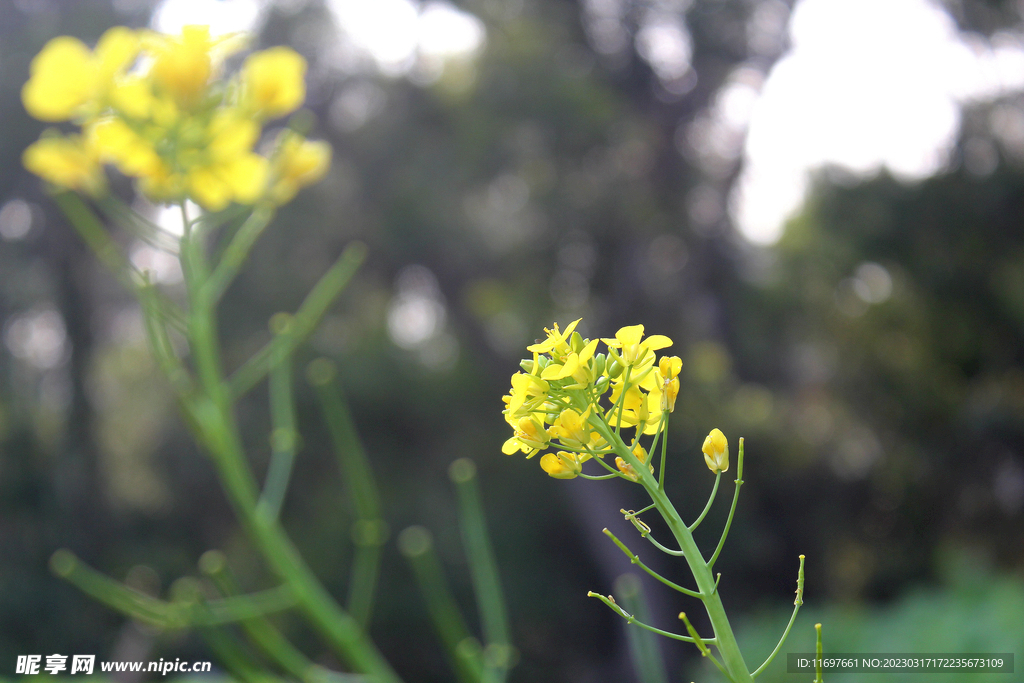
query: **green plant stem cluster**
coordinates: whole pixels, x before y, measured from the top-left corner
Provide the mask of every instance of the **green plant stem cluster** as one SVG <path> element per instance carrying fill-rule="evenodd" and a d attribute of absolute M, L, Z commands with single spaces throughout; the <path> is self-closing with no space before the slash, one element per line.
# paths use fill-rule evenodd
<path fill-rule="evenodd" d="M 316 390 L 355 514 L 352 537 L 355 549 L 344 607 L 324 588 L 288 537 L 279 519 L 299 444 L 293 392 L 293 354 L 315 328 L 364 260 L 365 246 L 351 244 L 314 287 L 294 314 L 278 314 L 271 320 L 272 340 L 230 375 L 222 364 L 216 314 L 218 303 L 275 213 L 271 205 L 190 217 L 184 202 L 180 205 L 184 233 L 177 241 L 111 196 L 96 202 L 107 218 L 149 243 L 179 255 L 188 303 L 180 308 L 125 258 L 90 205 L 73 193 L 60 193 L 55 199 L 91 250 L 140 301 L 151 351 L 173 390 L 186 424 L 214 465 L 238 520 L 281 585 L 258 593 L 243 594 L 222 553 L 210 550 L 198 563 L 207 581 L 187 577 L 176 581 L 170 602 L 151 597 L 98 573 L 65 549 L 53 554 L 52 570 L 91 596 L 128 616 L 163 629 L 197 628 L 227 668 L 245 682 L 275 679 L 272 670 L 309 683 L 351 678 L 314 664 L 288 641 L 269 618 L 275 613 L 297 609 L 341 660 L 363 680 L 397 683 L 401 680 L 368 635 L 383 546 L 389 535 L 370 464 L 336 380 L 333 363 L 321 358 L 308 366 L 307 377 Z M 465 539 L 487 647 L 467 647 L 468 635 L 452 643 L 442 622 L 458 609 L 437 590 L 439 567 L 425 573 L 419 561 L 411 561 L 445 645 L 458 659 L 460 680 L 466 683 L 501 683 L 514 660 L 497 571 L 487 537 L 472 462 L 460 459 L 453 467 Z M 238 400 L 265 378 L 269 381 L 271 458 L 264 483 L 259 483 L 244 452 L 234 408 Z M 209 258 L 207 244 L 217 228 L 231 236 L 218 259 Z M 270 669 L 252 663 L 251 646 L 263 653 Z M 173 336 L 185 339 L 188 354 L 178 354 Z"/>
<path fill-rule="evenodd" d="M 637 517 L 640 513 L 623 510 L 625 516 L 644 537 L 660 550 L 685 559 L 697 584 L 697 590 L 688 589 L 664 578 L 649 567 L 621 541 L 605 528 L 604 533 L 629 557 L 631 562 L 662 583 L 685 595 L 702 601 L 714 631 L 713 638 L 701 638 L 683 612 L 679 614 L 688 635 L 669 632 L 643 623 L 616 603 L 613 597 L 590 592 L 587 596 L 596 597 L 632 624 L 663 636 L 695 644 L 703 656 L 709 658 L 728 680 L 738 683 L 749 683 L 774 660 L 786 639 L 803 602 L 804 578 L 804 556 L 800 556 L 796 597 L 790 621 L 779 643 L 763 664 L 753 671 L 748 668 L 732 630 L 718 591 L 719 573 L 716 579 L 713 573 L 714 566 L 723 548 L 734 517 L 743 480 L 744 454 L 744 439 L 740 439 L 734 494 L 729 513 L 718 544 L 709 559 L 705 559 L 692 534 L 706 516 L 713 503 L 719 487 L 721 471 L 716 473 L 716 480 L 707 504 L 697 519 L 690 526 L 685 523 L 664 491 L 664 452 L 662 456 L 661 475 L 657 478 L 633 455 L 633 449 L 622 440 L 619 434 L 600 419 L 592 419 L 591 424 L 610 445 L 612 450 L 639 473 L 638 482 L 650 497 L 653 504 L 641 512 L 654 508 L 660 513 L 679 546 L 679 550 L 670 549 L 655 540 L 650 534 L 650 528 Z M 717 658 L 708 647 L 714 646 L 720 654 Z"/>

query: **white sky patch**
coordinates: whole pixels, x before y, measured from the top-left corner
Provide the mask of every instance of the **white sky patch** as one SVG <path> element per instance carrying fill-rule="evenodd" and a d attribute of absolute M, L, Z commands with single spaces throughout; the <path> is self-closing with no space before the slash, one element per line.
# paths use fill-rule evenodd
<path fill-rule="evenodd" d="M 421 3 L 410 0 L 328 0 L 328 5 L 338 24 L 357 50 L 370 58 L 383 73 L 392 76 L 405 75 L 413 69 L 420 58 L 434 59 L 470 56 L 483 46 L 486 36 L 484 25 L 477 17 L 446 2 L 434 1 Z"/>
<path fill-rule="evenodd" d="M 170 34 L 180 34 L 183 27 L 189 25 L 209 25 L 211 36 L 217 36 L 237 32 L 253 32 L 258 30 L 261 19 L 261 3 L 257 0 L 163 0 L 155 11 L 151 23 L 152 27 L 159 32 Z"/>
<path fill-rule="evenodd" d="M 950 15 L 928 0 L 799 0 L 790 20 L 791 50 L 773 67 L 751 112 L 742 170 L 730 206 L 736 226 L 750 242 L 769 245 L 779 239 L 784 221 L 798 211 L 806 195 L 809 171 L 832 163 L 860 175 L 871 175 L 885 167 L 904 180 L 922 179 L 945 168 L 959 132 L 961 103 L 991 98 L 1024 88 L 1024 46 L 1019 38 L 1004 33 L 989 40 L 973 34 L 960 33 Z"/>

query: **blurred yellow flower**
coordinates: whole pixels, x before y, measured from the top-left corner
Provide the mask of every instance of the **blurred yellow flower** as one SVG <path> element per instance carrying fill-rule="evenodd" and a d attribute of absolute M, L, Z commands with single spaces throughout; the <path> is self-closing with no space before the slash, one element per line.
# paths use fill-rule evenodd
<path fill-rule="evenodd" d="M 244 43 L 235 36 L 216 39 L 211 39 L 208 26 L 192 25 L 183 27 L 180 37 L 153 33 L 147 35 L 146 46 L 154 58 L 151 70 L 153 81 L 161 92 L 171 97 L 180 108 L 188 111 L 198 104 L 203 97 L 221 59 L 242 47 Z"/>
<path fill-rule="evenodd" d="M 292 49 L 285 47 L 275 47 L 251 55 L 247 58 L 242 69 L 241 78 L 244 105 L 252 111 L 267 118 L 277 118 L 295 111 L 305 99 L 305 76 L 307 67 L 306 60 Z"/>
<path fill-rule="evenodd" d="M 28 147 L 23 154 L 22 159 L 24 165 L 27 169 L 51 183 L 60 187 L 82 191 L 91 194 L 96 194 L 105 187 L 105 178 L 102 172 L 96 147 L 91 140 L 81 136 L 51 136 L 42 138 Z"/>
<path fill-rule="evenodd" d="M 25 152 L 26 167 L 58 186 L 98 193 L 104 186 L 102 164 L 112 164 L 122 173 L 137 180 L 137 188 L 155 202 L 175 202 L 190 198 L 209 211 L 219 211 L 231 203 L 250 204 L 266 200 L 281 204 L 291 200 L 300 188 L 321 179 L 330 166 L 331 148 L 326 143 L 309 141 L 290 131 L 279 137 L 269 158 L 255 153 L 265 119 L 287 114 L 301 106 L 305 96 L 305 60 L 289 48 L 274 48 L 248 56 L 241 74 L 225 80 L 219 73 L 225 57 L 245 46 L 241 34 L 212 39 L 207 26 L 186 26 L 180 35 L 172 36 L 117 27 L 106 32 L 93 51 L 76 38 L 64 36 L 50 41 L 32 62 L 31 75 L 22 92 L 27 111 L 38 119 L 56 121 L 72 119 L 82 127 L 83 137 L 41 141 Z"/>
<path fill-rule="evenodd" d="M 715 428 L 709 434 L 706 438 L 702 448 L 706 463 L 710 470 L 715 473 L 728 471 L 729 465 L 729 457 L 728 442 L 725 436 L 719 429 Z"/>
<path fill-rule="evenodd" d="M 30 77 L 21 91 L 24 107 L 35 119 L 55 122 L 91 114 L 102 105 L 102 100 L 113 87 L 115 78 L 123 74 L 137 56 L 139 43 L 136 33 L 124 27 L 115 27 L 103 34 L 94 52 L 77 38 L 62 36 L 50 40 L 30 64 Z"/>
<path fill-rule="evenodd" d="M 270 200 L 278 204 L 284 204 L 291 200 L 301 188 L 319 181 L 326 173 L 330 166 L 332 153 L 330 145 L 325 142 L 306 140 L 294 133 L 287 133 L 280 139 L 277 152 L 273 158 L 271 174 L 272 184 L 268 193 Z"/>

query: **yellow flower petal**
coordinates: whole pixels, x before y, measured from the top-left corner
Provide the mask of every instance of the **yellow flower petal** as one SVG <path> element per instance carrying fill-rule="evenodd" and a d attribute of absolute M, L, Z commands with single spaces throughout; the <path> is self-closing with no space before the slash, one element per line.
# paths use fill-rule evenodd
<path fill-rule="evenodd" d="M 659 350 L 667 347 L 673 344 L 672 340 L 666 336 L 662 335 L 652 335 L 642 342 L 641 346 L 651 350 Z"/>
<path fill-rule="evenodd" d="M 30 78 L 21 91 L 23 103 L 30 116 L 45 121 L 62 121 L 71 118 L 79 109 L 93 98 L 97 83 L 97 76 L 90 49 L 78 39 L 67 36 L 60 36 L 49 41 L 30 64 Z"/>
<path fill-rule="evenodd" d="M 246 59 L 242 70 L 243 96 L 247 106 L 255 112 L 270 118 L 276 118 L 295 111 L 304 101 L 306 92 L 304 79 L 307 67 L 306 60 L 292 49 L 285 47 L 277 47 L 255 53 Z"/>
<path fill-rule="evenodd" d="M 97 155 L 82 138 L 57 136 L 42 138 L 28 147 L 22 155 L 23 165 L 31 172 L 60 187 L 94 193 L 99 191 L 104 187 L 105 181 Z"/>

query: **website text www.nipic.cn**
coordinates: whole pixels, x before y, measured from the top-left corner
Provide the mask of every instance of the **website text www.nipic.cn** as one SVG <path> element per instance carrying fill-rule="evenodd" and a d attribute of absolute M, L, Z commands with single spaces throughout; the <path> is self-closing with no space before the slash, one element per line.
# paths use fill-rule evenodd
<path fill-rule="evenodd" d="M 51 654 L 53 655 L 18 655 L 15 674 L 28 675 L 44 673 L 73 675 L 94 673 L 97 664 L 95 655 L 71 655 Z M 141 662 L 137 661 L 99 661 L 98 666 L 99 672 L 147 672 L 165 675 L 172 673 L 203 673 L 210 672 L 212 667 L 209 661 L 160 660 L 156 661 Z"/>

